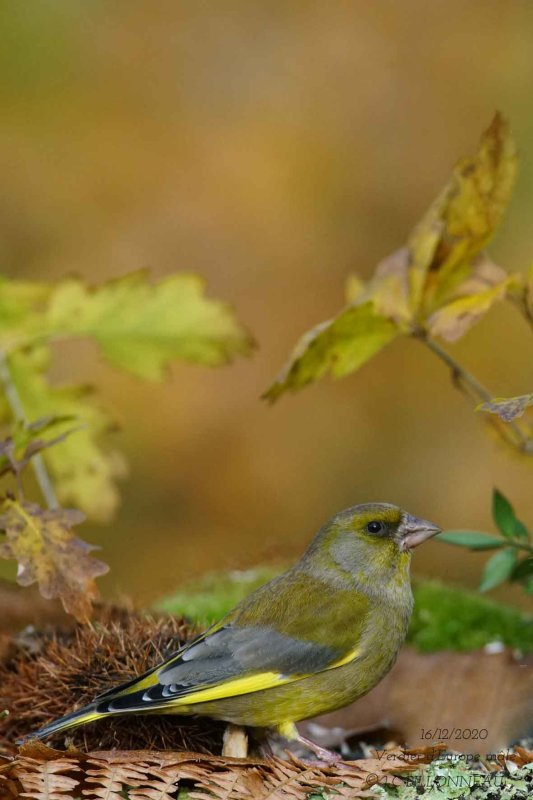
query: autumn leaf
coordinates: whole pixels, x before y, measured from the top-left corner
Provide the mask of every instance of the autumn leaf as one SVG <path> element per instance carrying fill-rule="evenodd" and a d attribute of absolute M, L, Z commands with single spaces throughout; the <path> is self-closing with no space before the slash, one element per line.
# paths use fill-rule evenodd
<path fill-rule="evenodd" d="M 322 377 L 328 370 L 336 378 L 357 369 L 397 335 L 439 336 L 449 341 L 457 340 L 498 301 L 504 298 L 516 279 L 488 259 L 482 252 L 501 220 L 511 195 L 516 171 L 516 149 L 507 122 L 497 114 L 482 138 L 474 156 L 459 161 L 450 179 L 407 239 L 407 243 L 378 264 L 371 279 L 365 283 L 357 276 L 351 275 L 347 281 L 346 296 L 349 307 L 340 312 L 333 320 L 321 323 L 302 336 L 287 364 L 264 397 L 274 400 L 288 389 L 294 390 Z"/>
<path fill-rule="evenodd" d="M 459 285 L 451 300 L 431 315 L 428 321 L 427 325 L 430 335 L 439 336 L 448 341 L 456 341 L 497 302 L 504 299 L 509 285 L 512 279 L 507 272 L 485 257 L 479 257 L 471 267 L 471 272 L 464 282 Z"/>
<path fill-rule="evenodd" d="M 399 249 L 379 262 L 372 278 L 368 283 L 366 289 L 360 293 L 356 304 L 359 305 L 372 300 L 374 311 L 378 314 L 394 322 L 406 332 L 414 318 L 410 305 L 408 275 L 409 259 L 409 250 L 404 247 Z"/>
<path fill-rule="evenodd" d="M 163 378 L 168 364 L 175 359 L 212 366 L 226 363 L 236 356 L 249 354 L 252 346 L 251 337 L 239 324 L 230 308 L 222 302 L 205 297 L 203 281 L 197 276 L 184 273 L 170 276 L 154 284 L 150 284 L 146 272 L 136 272 L 91 290 L 78 280 L 63 281 L 53 290 L 44 326 L 50 336 L 90 336 L 96 341 L 106 359 L 113 365 L 146 379 L 157 380 Z"/>
<path fill-rule="evenodd" d="M 470 274 L 470 264 L 488 243 L 502 219 L 512 193 L 516 176 L 517 160 L 516 147 L 507 122 L 500 114 L 496 114 L 490 126 L 482 135 L 479 147 L 474 156 L 460 160 L 453 172 L 451 178 L 413 232 L 408 242 L 411 258 L 409 274 L 411 299 L 414 308 L 424 308 L 430 311 L 440 307 Z"/>
<path fill-rule="evenodd" d="M 476 410 L 484 411 L 495 414 L 501 418 L 504 422 L 509 422 L 518 417 L 522 416 L 527 408 L 533 406 L 533 393 L 524 395 L 507 398 L 496 397 L 489 402 L 483 403 L 477 406 Z"/>
<path fill-rule="evenodd" d="M 334 319 L 317 326 L 304 335 L 296 347 L 289 361 L 276 380 L 263 396 L 273 402 L 286 390 L 296 390 L 321 377 L 329 371 L 333 377 L 337 378 L 355 370 L 368 360 L 398 335 L 399 329 L 394 323 L 376 313 L 371 302 L 362 305 L 349 307 L 343 311 Z"/>
<path fill-rule="evenodd" d="M 57 425 L 57 435 L 63 434 L 72 428 L 72 419 L 78 429 L 74 435 L 50 448 L 42 455 L 51 474 L 60 503 L 74 505 L 96 520 L 105 521 L 111 518 L 119 502 L 119 496 L 116 480 L 125 474 L 126 468 L 124 459 L 117 453 L 110 450 L 103 445 L 103 436 L 116 426 L 111 419 L 92 399 L 92 390 L 85 386 L 51 386 L 46 375 L 51 353 L 43 347 L 26 352 L 12 353 L 8 362 L 11 377 L 28 417 L 32 419 L 56 415 L 70 420 Z M 9 410 L 4 406 L 0 411 L 0 418 L 9 419 Z"/>
<path fill-rule="evenodd" d="M 78 511 L 60 509 L 44 510 L 35 504 L 5 499 L 1 507 L 0 528 L 5 532 L 6 540 L 0 546 L 0 558 L 16 559 L 18 563 L 17 581 L 22 587 L 38 583 L 41 594 L 47 599 L 60 598 L 66 611 L 74 615 L 82 623 L 89 619 L 92 605 L 98 594 L 94 579 L 107 572 L 108 566 L 88 555 L 94 547 L 73 535 L 71 527 L 83 521 L 84 515 Z"/>

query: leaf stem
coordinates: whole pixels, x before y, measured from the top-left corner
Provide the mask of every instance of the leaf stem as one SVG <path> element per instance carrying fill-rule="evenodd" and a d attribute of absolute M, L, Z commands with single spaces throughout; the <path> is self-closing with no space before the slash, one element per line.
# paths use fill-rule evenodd
<path fill-rule="evenodd" d="M 506 546 L 511 546 L 527 551 L 533 555 L 533 545 L 528 544 L 521 540 L 509 539 L 505 539 Z"/>
<path fill-rule="evenodd" d="M 6 398 L 15 420 L 27 424 L 28 421 L 25 412 L 18 390 L 13 382 L 6 356 L 4 352 L 0 349 L 0 383 L 3 387 Z M 39 487 L 47 505 L 50 509 L 58 507 L 58 503 L 55 493 L 54 488 L 43 458 L 41 454 L 35 454 L 31 460 L 32 467 Z"/>
<path fill-rule="evenodd" d="M 457 388 L 473 397 L 477 403 L 482 402 L 491 402 L 494 395 L 471 373 L 458 362 L 433 339 L 428 336 L 425 331 L 415 331 L 414 336 L 433 352 L 450 370 L 453 383 Z M 526 435 L 522 429 L 514 420 L 503 425 L 489 415 L 487 419 L 496 429 L 501 437 L 509 444 L 524 453 L 533 454 L 533 439 Z"/>

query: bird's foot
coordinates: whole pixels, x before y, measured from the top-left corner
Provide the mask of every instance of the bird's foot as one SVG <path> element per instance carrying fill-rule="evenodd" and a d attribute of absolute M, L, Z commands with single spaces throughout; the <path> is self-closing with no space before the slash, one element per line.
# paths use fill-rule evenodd
<path fill-rule="evenodd" d="M 336 764 L 342 760 L 341 755 L 318 745 L 314 742 L 298 734 L 296 740 L 299 742 L 318 757 L 318 761 L 310 763 L 315 766 L 329 766 Z"/>
<path fill-rule="evenodd" d="M 284 738 L 290 741 L 296 741 L 315 754 L 319 760 L 318 762 L 313 762 L 314 765 L 319 766 L 329 765 L 337 763 L 342 760 L 341 756 L 337 753 L 331 751 L 319 745 L 300 734 L 295 724 L 291 722 L 287 722 L 277 726 L 277 731 Z"/>

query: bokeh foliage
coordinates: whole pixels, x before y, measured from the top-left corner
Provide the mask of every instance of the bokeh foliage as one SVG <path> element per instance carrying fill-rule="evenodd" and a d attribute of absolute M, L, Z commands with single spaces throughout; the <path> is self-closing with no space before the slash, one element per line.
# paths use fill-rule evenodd
<path fill-rule="evenodd" d="M 106 434 L 114 427 L 112 419 L 95 398 L 94 387 L 82 385 L 55 385 L 49 377 L 54 341 L 87 337 L 95 341 L 103 357 L 116 369 L 121 369 L 145 380 L 162 380 L 172 360 L 214 366 L 225 364 L 237 356 L 250 354 L 253 342 L 226 304 L 206 297 L 202 280 L 193 274 L 176 274 L 152 284 L 147 273 L 140 272 L 91 288 L 78 279 L 68 279 L 55 284 L 22 282 L 3 279 L 0 284 L 0 381 L 3 391 L 0 403 L 0 421 L 13 432 L 1 445 L 3 470 L 16 474 L 18 499 L 7 493 L 0 509 L 0 526 L 7 540 L 0 547 L 0 557 L 16 559 L 19 564 L 17 579 L 23 586 L 37 582 L 44 597 L 61 597 L 66 610 L 86 621 L 97 593 L 94 579 L 108 568 L 87 554 L 92 548 L 72 534 L 72 526 L 88 516 L 101 521 L 110 520 L 120 499 L 116 479 L 124 470 L 122 456 L 109 450 Z M 36 467 L 36 475 L 49 510 L 25 501 L 20 472 L 31 460 Z M 71 502 L 79 511 L 65 510 L 58 505 Z M 54 439 L 41 437 L 53 427 Z"/>
<path fill-rule="evenodd" d="M 354 275 L 347 283 L 347 306 L 333 319 L 319 324 L 302 336 L 286 365 L 264 396 L 273 402 L 285 392 L 297 390 L 329 373 L 337 379 L 355 371 L 392 341 L 401 336 L 410 336 L 423 342 L 450 367 L 454 380 L 478 401 L 478 408 L 497 414 L 492 419 L 505 439 L 523 452 L 533 454 L 533 429 L 527 420 L 516 422 L 530 404 L 527 395 L 494 403 L 488 390 L 435 342 L 435 337 L 451 343 L 457 341 L 499 301 L 509 298 L 533 325 L 533 270 L 526 274 L 507 271 L 492 261 L 485 250 L 501 221 L 512 194 L 517 170 L 517 151 L 508 123 L 498 113 L 483 134 L 475 155 L 459 160 L 449 180 L 409 235 L 406 245 L 378 263 L 372 278 L 365 283 Z"/>

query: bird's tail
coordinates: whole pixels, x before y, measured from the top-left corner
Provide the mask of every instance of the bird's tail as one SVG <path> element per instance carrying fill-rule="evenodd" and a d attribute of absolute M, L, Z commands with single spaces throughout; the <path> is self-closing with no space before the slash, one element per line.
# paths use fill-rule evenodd
<path fill-rule="evenodd" d="M 44 739 L 51 735 L 68 729 L 77 727 L 93 721 L 103 717 L 105 714 L 98 711 L 95 702 L 60 718 L 32 733 L 25 737 L 22 742 L 31 739 Z"/>

